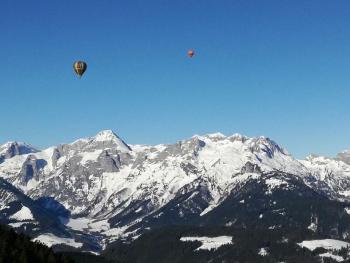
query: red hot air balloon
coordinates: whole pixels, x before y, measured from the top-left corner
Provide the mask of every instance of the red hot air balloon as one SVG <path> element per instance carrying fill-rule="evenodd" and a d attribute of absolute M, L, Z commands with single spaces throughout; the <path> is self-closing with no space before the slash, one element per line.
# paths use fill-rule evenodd
<path fill-rule="evenodd" d="M 189 50 L 188 53 L 187 53 L 190 58 L 192 58 L 194 56 L 195 52 L 193 50 Z"/>
<path fill-rule="evenodd" d="M 73 65 L 74 70 L 76 74 L 80 77 L 83 75 L 87 68 L 87 64 L 85 62 L 81 61 L 76 61 Z"/>

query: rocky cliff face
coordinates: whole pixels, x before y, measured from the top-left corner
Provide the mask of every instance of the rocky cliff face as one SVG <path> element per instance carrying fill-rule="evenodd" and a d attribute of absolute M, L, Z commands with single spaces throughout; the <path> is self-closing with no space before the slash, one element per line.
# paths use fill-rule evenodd
<path fill-rule="evenodd" d="M 0 163 L 4 162 L 5 159 L 8 159 L 13 157 L 17 155 L 20 155 L 27 154 L 36 152 L 39 151 L 29 145 L 28 145 L 24 143 L 14 142 L 9 142 L 3 145 L 0 145 Z"/>

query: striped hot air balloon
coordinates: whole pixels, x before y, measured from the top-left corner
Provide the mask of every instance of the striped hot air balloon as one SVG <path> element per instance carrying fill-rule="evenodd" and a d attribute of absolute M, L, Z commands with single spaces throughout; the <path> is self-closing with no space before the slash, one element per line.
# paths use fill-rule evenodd
<path fill-rule="evenodd" d="M 79 77 L 79 78 L 83 75 L 87 68 L 87 64 L 85 62 L 81 61 L 76 61 L 73 65 L 73 66 L 75 72 Z"/>

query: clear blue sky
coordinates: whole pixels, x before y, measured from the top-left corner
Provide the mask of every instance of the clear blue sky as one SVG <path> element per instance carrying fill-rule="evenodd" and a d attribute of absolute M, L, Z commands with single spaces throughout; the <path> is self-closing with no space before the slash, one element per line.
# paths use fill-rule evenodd
<path fill-rule="evenodd" d="M 22 140 L 39 147 L 45 147 L 92 135 L 103 129 L 112 129 L 128 143 L 143 143 L 147 144 L 170 143 L 198 134 L 220 131 L 225 134 L 241 133 L 250 136 L 264 135 L 272 138 L 299 158 L 311 153 L 331 155 L 350 147 L 350 2 L 346 0 L 254 0 L 137 0 L 120 1 L 116 0 L 34 0 L 2 0 L 0 11 L 0 143 L 10 140 Z M 75 60 L 86 60 L 89 69 L 80 81 L 73 73 L 72 65 Z M 186 56 L 187 49 L 193 49 L 198 53 L 192 60 Z"/>

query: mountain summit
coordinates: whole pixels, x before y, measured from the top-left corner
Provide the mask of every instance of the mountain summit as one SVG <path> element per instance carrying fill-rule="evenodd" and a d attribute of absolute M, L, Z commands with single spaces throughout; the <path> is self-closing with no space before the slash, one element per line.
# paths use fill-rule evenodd
<path fill-rule="evenodd" d="M 126 146 L 128 146 L 111 130 L 103 130 L 98 133 L 93 137 L 92 138 L 96 141 L 111 141 L 121 143 Z"/>
<path fill-rule="evenodd" d="M 13 141 L 12 142 L 8 142 L 2 145 L 0 145 L 0 163 L 2 163 L 5 159 L 12 158 L 13 156 L 25 154 L 38 152 L 38 150 L 29 145 L 25 143 Z"/>

